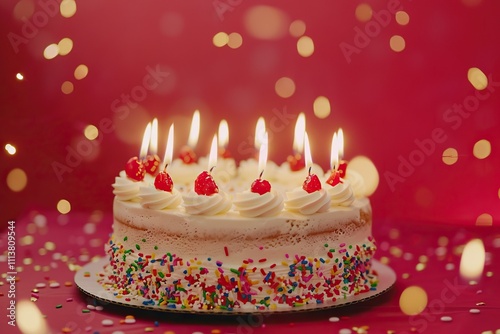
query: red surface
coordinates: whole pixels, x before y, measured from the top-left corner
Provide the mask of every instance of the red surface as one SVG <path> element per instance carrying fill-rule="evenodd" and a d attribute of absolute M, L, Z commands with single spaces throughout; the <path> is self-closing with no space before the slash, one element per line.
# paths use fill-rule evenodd
<path fill-rule="evenodd" d="M 74 210 L 110 209 L 112 197 L 110 183 L 129 158 L 138 154 L 142 133 L 147 122 L 158 116 L 161 131 L 159 151 L 163 152 L 167 129 L 172 121 L 176 126 L 175 151 L 186 143 L 191 114 L 196 109 L 201 110 L 202 126 L 197 155 L 207 155 L 209 142 L 221 118 L 227 118 L 230 129 L 229 149 L 238 160 L 250 157 L 255 124 L 258 116 L 264 116 L 271 131 L 270 158 L 280 163 L 291 153 L 294 122 L 299 112 L 305 111 L 314 160 L 327 169 L 331 136 L 341 126 L 346 136 L 345 158 L 349 159 L 360 154 L 370 156 L 382 176 L 379 188 L 372 198 L 376 216 L 385 219 L 414 219 L 472 226 L 483 212 L 492 215 L 494 225 L 499 223 L 500 155 L 499 83 L 500 79 L 498 36 L 500 3 L 492 0 L 431 2 L 427 1 L 401 1 L 397 8 L 405 10 L 411 19 L 406 26 L 399 25 L 390 14 L 380 27 L 381 16 L 398 2 L 368 1 L 378 16 L 367 23 L 358 21 L 354 14 L 358 2 L 317 1 L 305 4 L 279 0 L 272 4 L 286 16 L 285 35 L 272 41 L 254 38 L 244 26 L 245 15 L 260 1 L 227 1 L 233 6 L 219 16 L 212 1 L 174 1 L 124 2 L 115 0 L 78 2 L 76 14 L 69 19 L 43 8 L 40 3 L 54 4 L 55 0 L 35 1 L 33 16 L 22 22 L 12 15 L 17 1 L 9 0 L 0 4 L 0 25 L 4 38 L 0 39 L 0 111 L 0 145 L 13 144 L 19 152 L 11 157 L 2 148 L 0 169 L 2 209 L 1 225 L 30 207 L 54 208 L 61 198 L 69 200 Z M 467 70 L 478 66 L 491 80 L 470 113 L 450 114 L 449 108 L 472 101 L 478 93 L 467 80 Z M 307 59 L 299 56 L 296 49 L 297 38 L 288 34 L 288 24 L 297 18 L 305 21 L 307 35 L 314 39 L 315 53 Z M 65 37 L 72 38 L 74 45 L 70 54 L 49 60 L 43 58 L 44 47 Z M 28 175 L 28 186 L 16 194 L 7 188 L 4 179 L 13 168 L 22 168 Z M 244 42 L 240 48 L 214 47 L 212 37 L 220 31 L 241 33 Z M 275 81 L 284 76 L 294 79 L 296 92 L 287 100 L 278 96 L 274 89 Z M 330 100 L 332 113 L 322 121 L 313 115 L 313 100 L 322 94 Z M 472 147 L 480 139 L 487 139 L 492 145 L 491 155 L 482 160 L 474 158 Z M 148 74 L 158 68 L 162 84 L 131 102 L 129 97 L 154 84 Z M 91 144 L 81 134 L 87 124 L 94 124 L 101 129 L 101 136 Z M 395 34 L 403 36 L 407 44 L 404 52 L 396 53 L 389 48 L 389 38 Z M 442 153 L 448 146 L 458 150 L 458 162 L 450 167 L 442 162 Z M 82 80 L 75 80 L 73 73 L 78 64 L 88 65 L 89 75 Z M 74 92 L 66 96 L 61 91 L 61 83 L 68 80 L 74 83 Z M 371 39 L 362 41 L 357 32 L 375 26 Z M 346 43 L 360 47 L 346 58 L 340 47 Z M 86 156 L 71 156 L 73 151 L 87 147 Z M 28 23 L 36 19 L 39 27 L 30 32 Z M 406 166 L 400 161 L 414 159 L 414 166 Z M 25 76 L 22 82 L 14 77 L 19 71 Z M 389 174 L 399 175 L 396 181 L 387 180 Z M 54 163 L 65 170 L 55 173 Z"/>
<path fill-rule="evenodd" d="M 84 266 L 91 258 L 104 256 L 103 246 L 111 230 L 111 216 L 100 212 L 88 213 L 72 213 L 62 216 L 54 212 L 41 212 L 32 211 L 15 224 L 17 246 L 16 251 L 17 280 L 15 288 L 17 306 L 23 300 L 29 300 L 37 283 L 46 283 L 47 287 L 39 289 L 38 299 L 34 304 L 45 317 L 46 324 L 52 333 L 60 333 L 64 328 L 71 329 L 71 333 L 111 333 L 118 330 L 127 333 L 143 333 L 147 327 L 152 327 L 155 333 L 165 333 L 169 331 L 176 333 L 302 333 L 306 331 L 322 333 L 338 333 L 340 329 L 347 328 L 353 331 L 363 328 L 370 333 L 387 333 L 390 329 L 398 333 L 477 333 L 499 329 L 498 315 L 500 311 L 498 276 L 500 272 L 500 229 L 493 227 L 483 227 L 455 228 L 451 226 L 403 221 L 394 225 L 383 221 L 375 221 L 375 234 L 378 244 L 377 258 L 390 266 L 397 273 L 397 280 L 393 289 L 378 298 L 351 306 L 322 311 L 281 315 L 216 317 L 211 316 L 148 312 L 105 304 L 102 311 L 81 312 L 89 305 L 95 305 L 94 301 L 80 292 L 75 285 L 65 286 L 65 282 L 72 282 L 75 272 L 70 270 L 70 265 Z M 459 271 L 461 249 L 471 238 L 482 238 L 486 252 L 486 261 L 483 272 L 476 285 L 471 285 L 461 278 Z M 407 287 L 416 285 L 424 289 L 428 297 L 428 304 L 421 314 L 412 316 L 404 315 L 399 306 L 400 295 Z M 4 314 L 9 301 L 9 285 L 6 281 L 0 288 L 0 309 Z M 0 333 L 18 333 L 19 331 L 7 326 L 7 317 L 1 316 Z M 136 324 L 119 323 L 128 315 L 134 315 Z M 7 249 L 7 232 L 0 237 L 0 248 Z M 111 319 L 115 324 L 111 327 L 101 326 L 104 319 Z M 0 260 L 1 272 L 8 271 L 6 259 Z M 59 288 L 48 288 L 49 283 L 54 281 L 60 283 Z M 452 322 L 444 322 L 439 319 L 444 316 L 452 317 Z M 472 314 L 468 311 L 473 308 L 480 309 L 480 314 Z M 332 317 L 337 317 L 341 320 L 335 323 L 328 320 Z M 422 270 L 417 270 L 418 263 L 426 264 Z M 445 269 L 451 264 L 455 266 L 451 270 Z M 26 239 L 27 235 L 32 236 L 33 240 Z"/>

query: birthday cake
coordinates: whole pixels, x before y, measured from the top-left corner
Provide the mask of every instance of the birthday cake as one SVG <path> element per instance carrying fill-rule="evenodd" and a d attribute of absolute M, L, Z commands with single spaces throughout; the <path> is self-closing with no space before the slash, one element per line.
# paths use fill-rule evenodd
<path fill-rule="evenodd" d="M 161 172 L 159 157 L 151 159 L 130 159 L 124 171 L 120 172 L 114 183 L 113 232 L 106 246 L 109 262 L 101 275 L 101 284 L 118 296 L 128 299 L 133 298 L 141 300 L 143 304 L 174 309 L 215 310 L 277 310 L 290 309 L 308 304 L 333 304 L 340 300 L 377 289 L 377 276 L 372 267 L 372 260 L 376 247 L 372 234 L 372 212 L 369 199 L 358 190 L 363 178 L 352 170 L 352 175 L 334 170 L 326 175 L 307 172 L 306 168 L 296 171 L 290 170 L 288 163 L 272 168 L 277 173 L 300 173 L 305 180 L 299 186 L 262 173 L 252 183 L 244 173 L 251 162 L 236 164 L 220 158 L 215 169 L 201 165 L 202 159 L 185 164 L 181 161 L 173 162 Z M 226 166 L 225 178 L 219 182 L 216 171 L 221 166 Z M 190 183 L 182 180 L 192 168 L 197 174 Z"/>

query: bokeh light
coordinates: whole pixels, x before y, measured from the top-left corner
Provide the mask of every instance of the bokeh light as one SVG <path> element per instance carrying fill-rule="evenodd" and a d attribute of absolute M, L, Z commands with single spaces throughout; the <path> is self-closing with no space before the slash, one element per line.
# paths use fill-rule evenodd
<path fill-rule="evenodd" d="M 297 50 L 299 54 L 303 57 L 307 57 L 311 56 L 314 52 L 314 43 L 312 39 L 308 36 L 301 36 L 297 42 Z"/>
<path fill-rule="evenodd" d="M 483 242 L 479 239 L 473 239 L 466 244 L 463 250 L 460 262 L 460 275 L 464 278 L 470 280 L 476 280 L 480 277 L 482 273 L 484 268 L 485 258 L 485 251 Z"/>
<path fill-rule="evenodd" d="M 390 38 L 390 47 L 393 51 L 398 52 L 400 52 L 404 50 L 405 48 L 405 41 L 403 37 L 399 35 L 395 35 Z"/>
<path fill-rule="evenodd" d="M 277 95 L 283 98 L 287 98 L 293 95 L 295 91 L 295 84 L 293 80 L 287 77 L 283 77 L 279 79 L 278 79 L 275 84 L 275 91 Z"/>
<path fill-rule="evenodd" d="M 484 159 L 488 157 L 491 153 L 491 145 L 489 141 L 484 139 L 477 141 L 474 145 L 473 150 L 473 154 L 476 158 L 480 159 Z"/>
<path fill-rule="evenodd" d="M 24 78 L 24 75 L 23 77 L 22 73 L 17 73 L 16 75 L 16 79 L 20 80 L 21 82 Z"/>
<path fill-rule="evenodd" d="M 57 206 L 57 211 L 61 213 L 62 214 L 66 214 L 70 212 L 71 210 L 71 205 L 69 201 L 65 199 L 62 199 L 58 201 Z"/>
<path fill-rule="evenodd" d="M 6 182 L 8 187 L 11 191 L 18 192 L 22 191 L 26 186 L 28 180 L 27 175 L 23 169 L 19 168 L 13 168 L 7 175 Z"/>
<path fill-rule="evenodd" d="M 478 90 L 482 90 L 485 89 L 488 85 L 488 79 L 484 72 L 479 69 L 480 68 L 474 67 L 468 70 L 467 76 L 468 80 L 474 88 Z"/>
<path fill-rule="evenodd" d="M 410 19 L 410 18 L 407 12 L 403 11 L 398 11 L 397 13 L 396 11 L 395 18 L 397 23 L 403 26 L 408 24 Z"/>
<path fill-rule="evenodd" d="M 17 319 L 16 323 L 21 333 L 25 334 L 29 334 L 50 333 L 49 329 L 44 318 L 44 316 L 35 303 L 27 300 L 20 300 L 17 304 Z"/>
<path fill-rule="evenodd" d="M 213 44 L 217 47 L 221 47 L 225 46 L 228 42 L 229 41 L 229 37 L 227 33 L 223 32 L 219 32 L 213 36 Z"/>
<path fill-rule="evenodd" d="M 427 294 L 425 290 L 418 286 L 408 286 L 402 293 L 399 300 L 399 305 L 402 312 L 407 315 L 411 316 L 420 314 L 426 307 L 428 302 Z"/>
<path fill-rule="evenodd" d="M 373 14 L 372 9 L 370 5 L 365 3 L 361 3 L 356 7 L 355 12 L 355 16 L 357 20 L 361 22 L 365 22 L 369 21 L 372 17 Z"/>
<path fill-rule="evenodd" d="M 73 47 L 73 41 L 69 38 L 66 37 L 66 38 L 61 39 L 58 44 L 59 54 L 59 55 L 63 56 L 69 54 L 71 51 Z"/>
<path fill-rule="evenodd" d="M 348 170 L 352 170 L 359 173 L 362 177 L 364 181 L 364 186 L 360 194 L 362 196 L 370 197 L 375 191 L 379 185 L 380 177 L 377 169 L 372 161 L 368 157 L 364 156 L 357 156 L 350 160 Z"/>
<path fill-rule="evenodd" d="M 74 88 L 74 87 L 73 83 L 69 81 L 65 81 L 61 86 L 61 91 L 65 94 L 71 94 L 73 92 Z"/>
<path fill-rule="evenodd" d="M 303 36 L 306 30 L 306 25 L 304 21 L 300 20 L 295 20 L 290 24 L 289 31 L 290 35 L 294 37 L 298 37 Z"/>
<path fill-rule="evenodd" d="M 44 58 L 49 60 L 55 58 L 59 53 L 59 46 L 56 44 L 50 44 L 44 49 L 43 54 Z"/>
<path fill-rule="evenodd" d="M 17 152 L 17 151 L 16 147 L 9 143 L 8 142 L 5 146 L 5 150 L 6 150 L 8 154 L 13 155 Z"/>
<path fill-rule="evenodd" d="M 87 125 L 84 130 L 84 135 L 87 139 L 92 140 L 96 139 L 98 136 L 99 132 L 97 127 L 91 124 L 89 125 Z"/>
<path fill-rule="evenodd" d="M 17 20 L 28 19 L 32 16 L 35 10 L 35 1 L 33 0 L 20 0 L 15 6 L 13 11 L 13 15 Z"/>
<path fill-rule="evenodd" d="M 475 224 L 477 226 L 492 226 L 493 224 L 493 218 L 490 214 L 486 213 L 483 213 L 477 217 Z"/>
<path fill-rule="evenodd" d="M 456 149 L 454 148 L 448 148 L 444 150 L 442 154 L 442 159 L 443 163 L 448 164 L 446 165 L 451 165 L 455 164 L 458 160 L 458 153 Z"/>
<path fill-rule="evenodd" d="M 242 45 L 243 41 L 242 36 L 238 33 L 234 32 L 229 34 L 228 39 L 227 45 L 231 48 L 234 49 L 238 48 Z"/>
<path fill-rule="evenodd" d="M 314 115 L 319 118 L 323 119 L 329 116 L 331 112 L 331 106 L 329 100 L 324 96 L 318 96 L 314 101 L 313 105 Z"/>
<path fill-rule="evenodd" d="M 281 10 L 274 7 L 262 5 L 252 6 L 245 14 L 244 24 L 247 31 L 250 35 L 256 38 L 266 40 L 274 40 L 279 39 L 285 36 L 289 26 L 288 22 L 289 20 L 286 14 Z"/>
<path fill-rule="evenodd" d="M 76 12 L 77 10 L 76 2 L 73 0 L 63 0 L 60 4 L 60 12 L 63 17 L 68 18 L 72 17 Z"/>
<path fill-rule="evenodd" d="M 84 78 L 88 75 L 88 68 L 86 65 L 82 64 L 81 64 L 77 66 L 74 72 L 74 75 L 75 79 L 80 80 Z"/>

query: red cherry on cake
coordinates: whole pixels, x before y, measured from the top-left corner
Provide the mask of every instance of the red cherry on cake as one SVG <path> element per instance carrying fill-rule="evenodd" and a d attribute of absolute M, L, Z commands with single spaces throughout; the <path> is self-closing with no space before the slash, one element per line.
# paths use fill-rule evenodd
<path fill-rule="evenodd" d="M 170 176 L 167 172 L 163 171 L 162 170 L 155 178 L 154 185 L 156 189 L 165 191 L 170 192 L 172 192 L 173 186 L 173 182 Z"/>
<path fill-rule="evenodd" d="M 125 171 L 127 176 L 132 179 L 138 181 L 142 181 L 144 178 L 146 172 L 145 168 L 143 164 L 137 157 L 133 157 L 128 160 L 125 167 Z"/>
<path fill-rule="evenodd" d="M 296 154 L 288 156 L 287 159 L 288 162 L 291 170 L 294 171 L 298 171 L 304 168 L 305 168 L 305 161 L 301 154 L 297 153 Z"/>
<path fill-rule="evenodd" d="M 156 155 L 148 155 L 144 161 L 144 166 L 147 173 L 153 175 L 153 176 L 157 174 L 159 169 L 160 163 L 161 161 L 158 155 L 154 154 Z"/>
<path fill-rule="evenodd" d="M 343 183 L 341 179 L 340 178 L 340 174 L 342 174 L 336 171 L 333 171 L 326 182 L 328 184 L 332 186 L 334 186 L 340 183 Z"/>
<path fill-rule="evenodd" d="M 194 188 L 195 192 L 199 195 L 207 195 L 209 196 L 219 192 L 219 189 L 210 173 L 206 171 L 203 171 L 203 172 L 199 174 L 195 181 Z"/>
<path fill-rule="evenodd" d="M 311 193 L 315 191 L 317 191 L 321 189 L 321 183 L 317 175 L 313 174 L 309 174 L 303 184 L 303 188 L 306 192 Z"/>
<path fill-rule="evenodd" d="M 270 183 L 266 180 L 263 180 L 259 178 L 254 181 L 251 186 L 251 192 L 260 194 L 261 195 L 262 195 L 271 191 L 271 187 Z"/>

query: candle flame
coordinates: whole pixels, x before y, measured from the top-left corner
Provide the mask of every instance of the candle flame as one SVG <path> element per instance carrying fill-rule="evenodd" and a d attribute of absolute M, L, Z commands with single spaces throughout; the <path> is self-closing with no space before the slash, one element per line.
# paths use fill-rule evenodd
<path fill-rule="evenodd" d="M 305 164 L 306 170 L 310 170 L 308 169 L 312 167 L 312 157 L 311 152 L 310 145 L 307 132 L 304 132 L 304 144 L 303 142 L 304 148 Z"/>
<path fill-rule="evenodd" d="M 268 149 L 268 135 L 267 130 L 264 135 L 264 137 L 260 147 L 259 151 L 258 172 L 260 176 L 262 174 L 265 169 L 267 163 Z"/>
<path fill-rule="evenodd" d="M 219 147 L 222 148 L 227 148 L 228 143 L 229 139 L 229 133 L 228 124 L 226 120 L 224 119 L 220 122 L 218 131 Z"/>
<path fill-rule="evenodd" d="M 217 139 L 217 135 L 214 135 L 211 145 L 211 147 L 209 157 L 208 170 L 210 170 L 216 166 L 217 162 L 217 156 L 218 152 L 217 147 L 218 140 Z"/>
<path fill-rule="evenodd" d="M 298 117 L 296 122 L 294 134 L 293 149 L 295 153 L 300 153 L 301 155 L 304 150 L 304 135 L 306 126 L 306 122 L 304 113 L 300 113 Z"/>
<path fill-rule="evenodd" d="M 173 152 L 173 148 L 174 128 L 174 124 L 172 124 L 169 129 L 164 158 L 163 163 L 163 168 L 165 168 L 172 162 Z"/>
<path fill-rule="evenodd" d="M 157 118 L 154 118 L 152 124 L 152 130 L 150 139 L 149 148 L 148 150 L 149 154 L 153 155 L 157 154 L 158 142 L 158 122 Z"/>
<path fill-rule="evenodd" d="M 149 144 L 151 139 L 151 135 L 152 127 L 151 122 L 149 122 L 145 130 L 142 141 L 140 152 L 139 156 L 140 160 L 144 160 L 146 157 L 148 149 Z"/>
<path fill-rule="evenodd" d="M 339 166 L 339 143 L 337 133 L 336 131 L 333 135 L 332 139 L 331 150 L 331 157 L 330 161 L 331 165 L 331 169 L 332 171 Z"/>
<path fill-rule="evenodd" d="M 266 132 L 266 128 L 265 121 L 263 117 L 259 117 L 259 118 L 256 125 L 255 136 L 254 141 L 254 145 L 257 150 L 259 150 L 262 144 L 265 132 Z"/>
<path fill-rule="evenodd" d="M 342 128 L 339 128 L 338 133 L 338 151 L 339 159 L 343 159 L 344 155 L 344 137 Z"/>
<path fill-rule="evenodd" d="M 196 110 L 193 115 L 190 131 L 188 141 L 188 145 L 192 150 L 196 147 L 198 141 L 200 129 L 200 114 L 198 110 Z"/>

